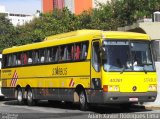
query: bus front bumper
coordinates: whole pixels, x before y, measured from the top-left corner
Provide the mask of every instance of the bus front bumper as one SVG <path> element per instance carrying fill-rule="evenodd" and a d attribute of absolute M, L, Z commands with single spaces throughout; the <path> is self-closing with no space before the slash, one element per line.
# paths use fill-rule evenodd
<path fill-rule="evenodd" d="M 155 101 L 155 100 L 157 96 L 157 92 L 153 92 L 137 93 L 130 93 L 114 92 L 103 92 L 103 97 L 104 97 L 103 99 L 104 103 L 134 103 L 143 102 L 141 103 L 146 102 L 151 102 Z"/>

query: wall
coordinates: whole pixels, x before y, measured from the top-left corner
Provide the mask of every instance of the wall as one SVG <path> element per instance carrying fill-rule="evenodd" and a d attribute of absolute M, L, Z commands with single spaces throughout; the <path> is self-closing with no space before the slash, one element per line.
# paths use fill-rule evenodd
<path fill-rule="evenodd" d="M 51 12 L 53 11 L 53 0 L 42 0 L 42 10 L 43 8 L 42 12 L 44 13 Z"/>
<path fill-rule="evenodd" d="M 74 2 L 74 0 L 66 0 L 64 1 L 65 7 L 66 7 L 73 13 L 75 13 Z"/>
<path fill-rule="evenodd" d="M 74 8 L 75 6 L 75 14 L 77 15 L 81 13 L 85 10 L 88 10 L 92 8 L 92 0 L 74 0 L 75 4 Z"/>

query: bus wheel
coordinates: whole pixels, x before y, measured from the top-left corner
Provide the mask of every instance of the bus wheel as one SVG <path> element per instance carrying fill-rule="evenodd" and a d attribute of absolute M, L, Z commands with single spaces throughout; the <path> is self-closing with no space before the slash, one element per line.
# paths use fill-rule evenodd
<path fill-rule="evenodd" d="M 31 106 L 35 105 L 35 100 L 33 98 L 33 94 L 31 90 L 32 89 L 28 89 L 27 94 L 27 103 L 30 107 Z"/>
<path fill-rule="evenodd" d="M 23 103 L 23 97 L 22 90 L 20 89 L 18 89 L 16 93 L 17 93 L 17 100 L 19 105 L 22 105 Z"/>
<path fill-rule="evenodd" d="M 126 103 L 124 104 L 120 104 L 120 108 L 123 110 L 130 110 L 130 108 L 131 108 L 133 104 L 131 103 Z"/>
<path fill-rule="evenodd" d="M 79 94 L 79 100 L 80 106 L 80 110 L 85 111 L 88 109 L 88 105 L 86 95 L 84 91 L 82 90 Z"/>

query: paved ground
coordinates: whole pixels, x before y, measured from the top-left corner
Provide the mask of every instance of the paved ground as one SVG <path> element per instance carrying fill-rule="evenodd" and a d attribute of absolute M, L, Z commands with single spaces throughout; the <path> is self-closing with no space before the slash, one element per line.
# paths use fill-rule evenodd
<path fill-rule="evenodd" d="M 160 117 L 160 109 L 146 109 L 142 106 L 135 106 L 133 107 L 129 110 L 123 110 L 118 106 L 108 106 L 110 107 L 104 106 L 92 106 L 89 111 L 81 111 L 79 110 L 77 105 L 66 104 L 64 103 L 59 103 L 51 104 L 46 101 L 42 101 L 37 104 L 36 106 L 18 105 L 17 106 L 17 102 L 13 100 L 9 100 L 11 101 L 0 101 L 0 118 L 5 119 L 67 119 L 75 119 L 73 118 L 80 119 L 87 119 L 85 118 L 92 119 L 106 118 L 110 119 L 112 118 L 117 119 L 119 118 L 126 119 L 124 118 L 129 119 L 133 117 L 135 119 L 135 117 L 138 119 L 138 117 L 141 119 L 141 118 L 146 119 L 159 119 Z"/>

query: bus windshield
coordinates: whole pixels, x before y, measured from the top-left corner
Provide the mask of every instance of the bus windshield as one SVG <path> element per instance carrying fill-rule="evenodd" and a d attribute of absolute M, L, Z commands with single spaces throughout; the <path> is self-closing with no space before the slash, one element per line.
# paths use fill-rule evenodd
<path fill-rule="evenodd" d="M 106 40 L 104 41 L 103 42 L 103 53 L 102 58 L 103 66 L 105 71 L 146 71 L 154 71 L 154 68 L 151 53 L 150 49 L 149 42 L 139 41 L 119 41 L 121 40 L 115 41 L 110 41 Z"/>

